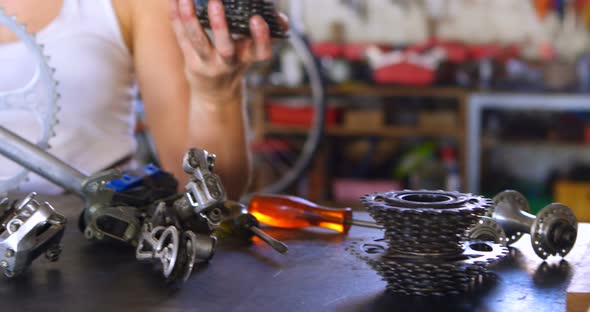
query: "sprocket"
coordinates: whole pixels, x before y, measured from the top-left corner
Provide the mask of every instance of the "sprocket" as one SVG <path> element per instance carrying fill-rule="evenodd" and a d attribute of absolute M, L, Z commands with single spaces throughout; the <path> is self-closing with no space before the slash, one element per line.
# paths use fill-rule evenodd
<path fill-rule="evenodd" d="M 375 221 L 384 228 L 384 237 L 360 243 L 352 243 L 348 251 L 365 262 L 387 282 L 387 288 L 391 293 L 416 296 L 439 296 L 456 295 L 474 290 L 478 282 L 488 275 L 487 266 L 508 254 L 508 249 L 500 244 L 478 240 L 473 240 L 467 236 L 467 230 L 477 224 L 481 217 L 492 203 L 489 199 L 477 195 L 437 190 L 406 190 L 400 191 L 369 194 L 361 198 L 361 201 Z"/>
<path fill-rule="evenodd" d="M 6 27 L 18 37 L 34 58 L 36 63 L 36 70 L 32 79 L 23 87 L 14 90 L 4 91 L 0 91 L 0 110 L 16 110 L 25 111 L 34 114 L 40 125 L 41 132 L 39 138 L 35 144 L 43 149 L 49 149 L 49 139 L 54 136 L 54 128 L 57 123 L 58 102 L 57 83 L 53 76 L 55 70 L 49 66 L 49 58 L 44 54 L 42 45 L 38 44 L 35 35 L 28 33 L 25 26 L 18 23 L 15 17 L 10 17 L 0 8 L 0 26 Z M 11 177 L 0 177 L 0 194 L 15 190 L 27 177 L 28 171 L 23 169 Z"/>

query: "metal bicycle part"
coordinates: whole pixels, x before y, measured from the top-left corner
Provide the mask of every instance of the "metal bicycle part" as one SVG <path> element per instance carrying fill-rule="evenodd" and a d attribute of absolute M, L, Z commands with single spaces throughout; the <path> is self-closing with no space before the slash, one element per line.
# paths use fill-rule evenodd
<path fill-rule="evenodd" d="M 286 153 L 284 147 L 278 146 L 283 144 L 269 144 L 278 140 L 265 137 L 259 139 L 263 140 L 262 145 L 266 147 L 253 153 L 255 162 L 261 167 L 265 165 L 274 170 L 273 177 L 269 183 L 257 186 L 240 200 L 247 203 L 255 193 L 282 193 L 298 181 L 305 172 L 313 160 L 323 136 L 326 105 L 326 95 L 324 79 L 316 59 L 305 37 L 296 28 L 292 27 L 287 42 L 289 46 L 295 53 L 302 64 L 309 81 L 310 95 L 310 102 L 314 112 L 311 124 L 303 135 L 304 139 L 303 145 L 294 152 L 288 147 Z M 262 122 L 265 120 L 255 120 L 255 122 Z M 267 167 L 263 169 L 268 171 Z"/>
<path fill-rule="evenodd" d="M 406 190 L 404 191 L 390 192 L 369 194 L 361 198 L 361 201 L 375 221 L 384 228 L 386 237 L 391 245 L 401 252 L 417 254 L 456 254 L 463 251 L 461 242 L 467 240 L 466 230 L 475 224 L 485 212 L 491 201 L 483 197 L 455 192 L 419 190 L 421 191 Z"/>
<path fill-rule="evenodd" d="M 488 241 L 507 246 L 507 239 L 506 235 L 504 231 L 498 223 L 493 219 L 489 217 L 482 217 L 478 222 L 478 223 L 470 228 L 467 235 L 470 240 Z"/>
<path fill-rule="evenodd" d="M 175 226 L 170 226 L 166 227 L 160 226 L 152 228 L 150 224 L 144 224 L 139 242 L 136 251 L 136 258 L 141 261 L 159 262 L 162 266 L 162 273 L 165 278 L 169 278 L 171 275 L 176 265 L 179 254 L 180 244 L 180 239 L 178 231 Z"/>
<path fill-rule="evenodd" d="M 511 226 L 514 222 L 506 218 L 506 212 L 515 210 L 522 212 L 518 215 L 514 215 L 514 218 L 522 221 L 527 219 L 530 215 L 530 207 L 526 197 L 517 191 L 511 190 L 507 190 L 496 195 L 493 200 L 495 205 L 490 206 L 486 214 L 487 216 L 495 219 L 501 226 L 505 232 L 508 240 L 506 245 L 510 245 L 519 240 L 527 231 L 526 227 L 523 228 Z"/>
<path fill-rule="evenodd" d="M 196 234 L 191 231 L 186 231 L 181 235 L 179 258 L 176 267 L 172 273 L 167 279 L 170 282 L 185 282 L 190 276 L 196 264 L 209 261 L 214 255 L 217 242 L 216 238 L 211 236 L 200 234 Z"/>
<path fill-rule="evenodd" d="M 559 255 L 563 257 L 568 254 L 575 243 L 577 236 L 577 221 L 575 216 L 569 207 L 558 203 L 551 204 L 542 209 L 536 216 L 529 213 L 522 208 L 528 208 L 528 204 L 525 197 L 516 191 L 508 190 L 497 195 L 494 200 L 496 203 L 493 209 L 490 209 L 489 213 L 502 227 L 509 237 L 508 244 L 515 242 L 509 238 L 516 233 L 518 238 L 526 233 L 531 235 L 531 243 L 534 251 L 540 258 L 545 259 L 551 255 Z"/>
<path fill-rule="evenodd" d="M 167 227 L 163 226 L 152 227 L 152 223 L 145 223 L 142 229 L 142 233 L 136 251 L 136 258 L 141 261 L 155 262 L 161 264 L 162 274 L 168 283 L 184 282 L 189 278 L 196 263 L 202 263 L 210 260 L 214 256 L 217 241 L 215 237 L 202 234 L 197 234 L 191 231 L 185 231 L 180 234 L 179 230 L 173 225 Z"/>
<path fill-rule="evenodd" d="M 0 126 L 0 154 L 8 158 L 29 170 L 36 173 L 54 183 L 62 187 L 66 190 L 71 191 L 79 195 L 83 196 L 83 183 L 88 177 L 84 174 L 49 153 L 37 145 L 31 143 L 8 129 L 4 127 Z"/>
<path fill-rule="evenodd" d="M 35 200 L 36 193 L 32 193 L 12 208 L 5 207 L 4 211 L 0 213 L 0 267 L 8 277 L 12 277 L 21 273 L 39 256 L 43 254 L 51 261 L 57 261 L 61 252 L 60 242 L 64 232 L 67 221 L 65 217 L 57 213 L 51 205 L 46 202 L 40 203 Z"/>
<path fill-rule="evenodd" d="M 196 235 L 192 231 L 188 231 L 183 233 L 180 244 L 184 244 L 186 251 L 186 263 L 185 268 L 181 275 L 181 279 L 184 283 L 190 276 L 194 267 L 196 261 L 197 247 L 198 244 Z"/>
<path fill-rule="evenodd" d="M 558 203 L 554 203 L 545 207 L 538 213 L 531 229 L 531 243 L 536 254 L 544 260 L 550 255 L 559 255 L 563 257 L 568 254 L 575 243 L 577 236 L 577 221 L 575 216 L 569 207 Z"/>
<path fill-rule="evenodd" d="M 368 262 L 376 261 L 377 262 L 390 261 L 418 263 L 443 264 L 464 265 L 469 264 L 488 265 L 498 260 L 505 255 L 508 251 L 503 245 L 491 242 L 492 241 L 474 240 L 466 241 L 462 242 L 463 252 L 455 255 L 439 255 L 432 259 L 418 255 L 410 255 L 398 252 L 394 249 L 381 237 L 376 239 L 371 239 L 358 245 L 359 249 L 357 254 L 364 260 Z"/>
<path fill-rule="evenodd" d="M 182 235 L 186 235 L 189 239 L 191 245 L 187 248 L 190 252 L 193 262 L 206 262 L 212 259 L 215 254 L 217 245 L 217 237 L 201 234 L 197 234 L 191 231 L 187 231 Z"/>
<path fill-rule="evenodd" d="M 207 151 L 193 148 L 186 153 L 183 160 L 183 167 L 185 172 L 190 175 L 190 180 L 185 187 L 186 193 L 186 198 L 193 209 L 195 214 L 199 214 L 204 211 L 218 205 L 227 199 L 227 197 L 220 178 L 212 172 L 215 164 L 216 155 L 208 153 Z"/>
<path fill-rule="evenodd" d="M 71 191 L 85 199 L 87 206 L 82 215 L 79 223 L 80 229 L 88 239 L 96 239 L 100 240 L 108 237 L 135 245 L 141 227 L 134 207 L 126 207 L 112 203 L 115 192 L 107 187 L 106 183 L 121 176 L 120 172 L 116 170 L 111 170 L 88 176 L 72 167 L 39 147 L 31 143 L 9 130 L 1 126 L 0 128 L 0 153 L 16 162 L 22 166 L 44 177 L 67 190 Z"/>
<path fill-rule="evenodd" d="M 381 276 L 387 284 L 387 291 L 397 294 L 413 296 L 441 296 L 458 295 L 476 289 L 483 278 L 488 274 L 487 267 L 498 261 L 508 253 L 508 249 L 502 245 L 489 242 L 477 241 L 463 242 L 465 250 L 459 255 L 440 257 L 432 257 L 410 256 L 396 252 L 390 248 L 385 239 L 372 239 L 361 242 L 354 242 L 346 249 L 353 255 L 364 262 Z"/>
<path fill-rule="evenodd" d="M 103 207 L 92 206 L 85 210 L 81 218 L 88 219 L 83 230 L 84 235 L 86 239 L 91 240 L 95 239 L 100 240 L 107 238 L 124 242 L 134 245 L 137 243 L 139 233 L 141 228 L 140 221 L 136 215 L 137 209 L 134 207 L 123 206 Z"/>
<path fill-rule="evenodd" d="M 286 38 L 285 30 L 279 21 L 279 17 L 273 3 L 265 0 L 222 0 L 224 7 L 228 26 L 231 33 L 240 35 L 251 36 L 249 22 L 251 17 L 257 15 L 262 17 L 269 27 L 270 36 L 274 38 Z M 210 29 L 211 27 L 207 6 L 209 0 L 194 0 L 196 14 L 202 26 Z"/>
<path fill-rule="evenodd" d="M 0 110 L 16 110 L 25 111 L 34 114 L 40 125 L 40 135 L 35 145 L 42 149 L 49 149 L 49 139 L 54 135 L 53 130 L 57 122 L 56 115 L 59 109 L 57 103 L 59 96 L 57 92 L 57 83 L 53 77 L 54 70 L 48 64 L 48 59 L 43 52 L 43 47 L 38 44 L 34 35 L 28 33 L 25 27 L 16 22 L 16 18 L 7 16 L 5 12 L 0 8 L 0 26 L 5 26 L 18 37 L 35 59 L 36 70 L 32 79 L 24 86 L 15 90 L 5 91 L 0 91 Z M 10 178 L 0 177 L 0 194 L 14 190 L 27 177 L 27 170 L 23 169 Z"/>
<path fill-rule="evenodd" d="M 361 201 L 378 224 L 382 226 L 385 232 L 383 238 L 362 243 L 355 243 L 347 250 L 365 262 L 387 282 L 387 288 L 390 292 L 406 295 L 429 296 L 441 296 L 461 294 L 473 289 L 486 273 L 487 266 L 508 254 L 508 249 L 500 244 L 470 239 L 467 235 L 467 230 L 476 224 L 491 204 L 491 200 L 479 196 L 454 192 L 419 190 L 421 191 L 407 190 L 394 192 L 375 193 L 364 196 Z"/>

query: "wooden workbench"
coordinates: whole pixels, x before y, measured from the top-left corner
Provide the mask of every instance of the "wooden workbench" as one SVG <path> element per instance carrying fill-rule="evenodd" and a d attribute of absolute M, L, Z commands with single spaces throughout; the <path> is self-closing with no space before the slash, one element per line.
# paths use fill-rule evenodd
<path fill-rule="evenodd" d="M 69 218 L 69 224 L 63 241 L 64 252 L 59 262 L 51 263 L 44 259 L 37 260 L 30 271 L 20 278 L 10 280 L 0 276 L 0 311 L 250 311 L 430 311 L 564 311 L 566 307 L 566 288 L 583 263 L 581 258 L 590 244 L 590 224 L 581 224 L 576 245 L 566 259 L 551 258 L 545 263 L 534 254 L 527 235 L 517 243 L 512 257 L 499 264 L 495 269 L 498 279 L 494 285 L 480 293 L 452 299 L 418 300 L 391 296 L 384 292 L 385 284 L 369 267 L 346 252 L 345 248 L 351 241 L 378 236 L 379 230 L 353 228 L 348 236 L 322 231 L 291 231 L 268 229 L 269 233 L 286 242 L 290 248 L 288 256 L 278 254 L 257 240 L 252 245 L 224 241 L 210 264 L 196 271 L 183 288 L 174 288 L 164 284 L 159 274 L 148 265 L 135 261 L 134 249 L 127 246 L 91 243 L 82 237 L 77 228 L 77 217 L 82 205 L 81 201 L 72 196 L 48 198 L 55 207 Z M 356 214 L 361 218 L 367 218 L 367 214 Z"/>

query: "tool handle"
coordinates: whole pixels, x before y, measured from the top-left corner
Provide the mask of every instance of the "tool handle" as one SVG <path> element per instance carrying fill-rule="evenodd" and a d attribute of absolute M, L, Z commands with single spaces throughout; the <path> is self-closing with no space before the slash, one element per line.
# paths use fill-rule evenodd
<path fill-rule="evenodd" d="M 261 223 L 276 227 L 292 229 L 297 229 L 315 226 L 334 230 L 341 233 L 346 233 L 350 230 L 352 217 L 352 212 L 351 208 L 342 208 L 338 209 L 321 206 L 301 198 L 292 196 L 276 195 L 255 195 L 250 202 L 248 209 Z"/>

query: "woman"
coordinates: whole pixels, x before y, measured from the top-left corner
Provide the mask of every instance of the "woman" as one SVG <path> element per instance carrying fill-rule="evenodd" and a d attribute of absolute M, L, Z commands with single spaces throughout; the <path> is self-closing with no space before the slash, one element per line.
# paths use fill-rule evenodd
<path fill-rule="evenodd" d="M 259 15 L 250 20 L 252 38 L 234 39 L 228 31 L 223 5 L 220 0 L 210 0 L 208 6 L 212 29 L 210 38 L 195 17 L 193 1 L 186 0 L 0 0 L 0 7 L 28 26 L 28 30 L 37 34 L 51 60 L 50 65 L 56 69 L 56 78 L 59 82 L 60 104 L 59 123 L 55 130 L 57 135 L 51 142 L 53 154 L 86 172 L 95 172 L 109 167 L 132 155 L 135 144 L 133 140 L 132 87 L 137 81 L 145 107 L 148 125 L 155 142 L 160 160 L 165 169 L 181 179 L 186 179 L 181 163 L 183 154 L 190 147 L 203 148 L 218 155 L 216 171 L 222 178 L 229 196 L 236 198 L 244 191 L 249 175 L 249 158 L 245 141 L 245 126 L 242 78 L 252 63 L 268 59 L 272 52 L 268 26 Z M 15 41 L 14 35 L 4 30 L 0 30 L 0 57 L 25 58 L 10 41 Z M 0 121 L 9 128 L 26 130 L 34 127 L 28 119 L 11 116 Z M 38 191 L 49 188 L 48 182 L 35 176 L 23 188 Z M 10 81 L 0 74 L 0 89 Z M 20 71 L 12 69 L 17 76 Z M 10 80 L 16 79 L 12 74 Z"/>

